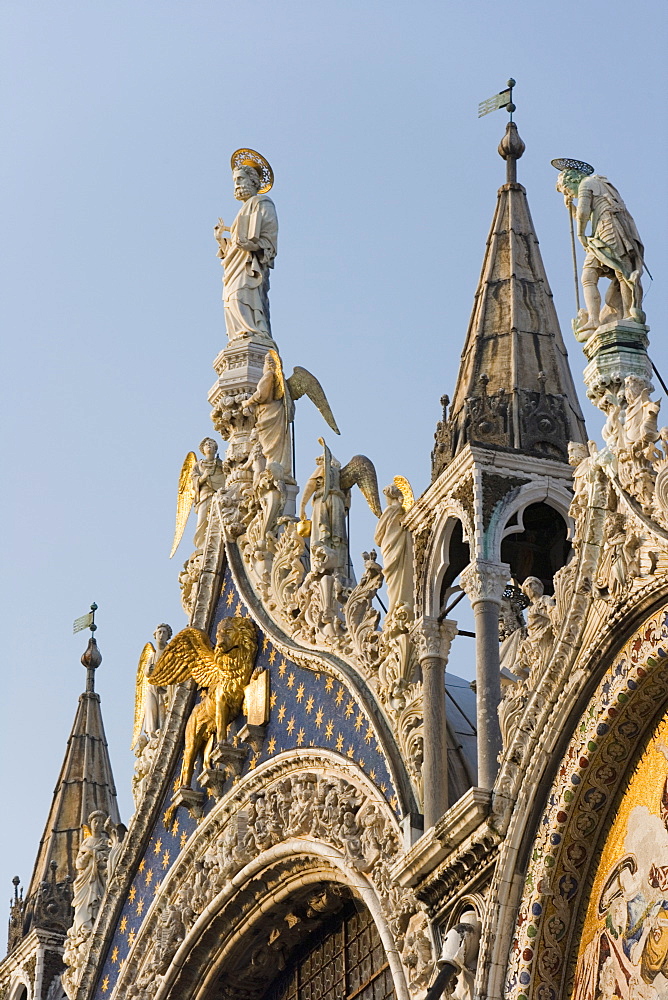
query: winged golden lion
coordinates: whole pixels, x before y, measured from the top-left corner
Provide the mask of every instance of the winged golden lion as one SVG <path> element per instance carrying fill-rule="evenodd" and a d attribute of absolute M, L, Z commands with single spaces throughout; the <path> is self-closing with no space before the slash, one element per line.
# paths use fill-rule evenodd
<path fill-rule="evenodd" d="M 206 747 L 213 736 L 219 744 L 226 742 L 228 727 L 241 711 L 245 689 L 251 680 L 257 651 L 257 638 L 255 626 L 251 620 L 239 617 L 221 619 L 217 627 L 215 648 L 205 632 L 195 627 L 184 628 L 167 646 L 149 679 L 150 684 L 163 686 L 183 682 L 191 677 L 206 694 L 193 709 L 186 727 L 184 755 L 180 781 L 182 786 L 190 786 L 196 757 L 203 750 L 207 758 Z"/>

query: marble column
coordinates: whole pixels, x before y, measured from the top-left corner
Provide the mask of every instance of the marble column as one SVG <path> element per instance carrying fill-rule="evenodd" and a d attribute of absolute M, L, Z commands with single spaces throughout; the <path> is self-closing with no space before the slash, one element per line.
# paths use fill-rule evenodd
<path fill-rule="evenodd" d="M 457 622 L 446 620 L 440 623 L 435 618 L 421 617 L 412 630 L 416 644 L 423 677 L 423 736 L 424 742 L 422 775 L 423 781 L 423 806 L 425 831 L 434 825 L 448 808 L 448 767 L 446 721 L 445 671 L 452 640 L 457 632 Z"/>
<path fill-rule="evenodd" d="M 478 771 L 478 786 L 487 789 L 493 788 L 498 769 L 498 756 L 502 748 L 502 743 L 498 715 L 498 707 L 501 699 L 500 676 L 499 610 L 504 588 L 510 577 L 510 566 L 482 559 L 469 564 L 461 575 L 461 584 L 471 602 L 475 618 L 476 648 L 476 692 Z"/>

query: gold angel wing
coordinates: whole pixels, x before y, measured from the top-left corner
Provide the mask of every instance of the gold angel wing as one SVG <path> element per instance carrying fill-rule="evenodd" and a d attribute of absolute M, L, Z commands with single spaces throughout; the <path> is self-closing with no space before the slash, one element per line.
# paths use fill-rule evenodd
<path fill-rule="evenodd" d="M 148 680 L 151 684 L 162 686 L 183 682 L 192 677 L 200 687 L 209 687 L 219 683 L 221 676 L 216 664 L 214 649 L 206 632 L 194 627 L 187 627 L 177 634 L 165 648 Z"/>
<path fill-rule="evenodd" d="M 287 380 L 287 385 L 292 399 L 297 400 L 305 394 L 310 398 L 334 433 L 340 434 L 339 430 L 324 391 L 318 379 L 303 367 L 296 366 L 292 374 Z"/>
<path fill-rule="evenodd" d="M 145 699 L 148 681 L 146 674 L 146 666 L 149 659 L 155 652 L 153 644 L 149 642 L 144 647 L 139 659 L 136 675 L 135 693 L 134 722 L 131 748 L 133 751 L 137 744 L 141 734 L 144 712 Z"/>
<path fill-rule="evenodd" d="M 192 471 L 196 461 L 196 456 L 194 452 L 189 452 L 183 463 L 179 478 L 177 497 L 176 524 L 170 559 L 174 556 L 182 538 L 190 511 L 193 505 L 195 494 L 192 478 Z"/>
<path fill-rule="evenodd" d="M 375 467 L 369 458 L 363 455 L 356 455 L 341 469 L 340 482 L 342 489 L 350 489 L 354 484 L 358 485 L 366 499 L 371 510 L 379 518 L 382 512 L 380 502 L 377 477 Z"/>
<path fill-rule="evenodd" d="M 401 476 L 395 476 L 393 481 L 395 486 L 401 491 L 403 498 L 402 504 L 405 511 L 408 512 L 415 503 L 414 494 L 411 485 L 405 477 Z"/>
<path fill-rule="evenodd" d="M 90 837 L 92 835 L 92 831 L 90 827 L 89 827 L 87 823 L 83 823 L 82 826 L 83 839 Z"/>

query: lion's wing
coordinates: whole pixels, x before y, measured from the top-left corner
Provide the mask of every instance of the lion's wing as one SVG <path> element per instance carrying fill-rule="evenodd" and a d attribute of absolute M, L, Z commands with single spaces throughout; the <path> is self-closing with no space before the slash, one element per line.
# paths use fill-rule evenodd
<path fill-rule="evenodd" d="M 209 687 L 220 682 L 220 673 L 216 666 L 213 647 L 205 631 L 190 626 L 178 633 L 166 647 L 160 657 L 149 679 L 149 683 L 162 686 L 182 682 L 192 677 L 200 687 Z"/>

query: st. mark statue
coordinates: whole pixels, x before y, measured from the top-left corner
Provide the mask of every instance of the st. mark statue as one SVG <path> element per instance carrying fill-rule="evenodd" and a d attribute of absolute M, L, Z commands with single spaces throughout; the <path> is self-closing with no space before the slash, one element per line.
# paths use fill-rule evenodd
<path fill-rule="evenodd" d="M 274 202 L 265 194 L 273 186 L 273 172 L 268 162 L 258 153 L 249 149 L 239 149 L 231 157 L 235 199 L 244 203 L 231 227 L 226 227 L 221 218 L 213 231 L 219 247 L 218 254 L 224 266 L 223 297 L 226 328 L 229 341 L 250 336 L 271 340 L 268 293 L 269 287 L 269 272 L 277 252 L 278 222 Z"/>
<path fill-rule="evenodd" d="M 576 338 L 585 342 L 602 324 L 627 321 L 644 324 L 641 277 L 644 265 L 644 249 L 634 221 L 619 193 L 606 177 L 594 173 L 594 168 L 584 162 L 570 159 L 556 159 L 551 162 L 560 171 L 557 181 L 557 190 L 563 194 L 568 212 L 575 216 L 578 238 L 586 252 L 581 278 L 585 304 L 574 324 Z M 602 310 L 598 284 L 601 277 L 611 279 Z M 587 234 L 587 226 L 591 220 L 591 232 Z"/>

